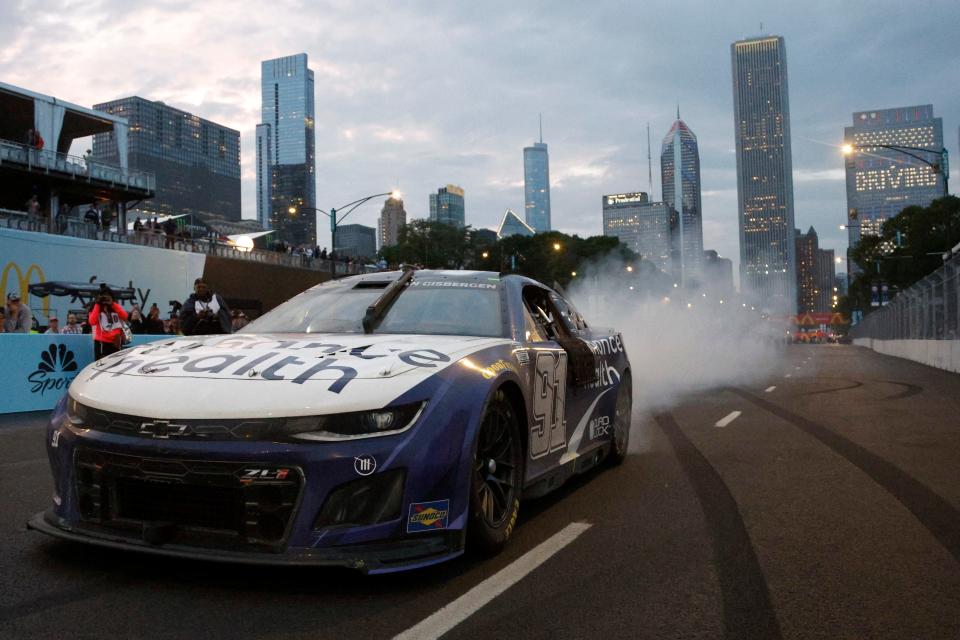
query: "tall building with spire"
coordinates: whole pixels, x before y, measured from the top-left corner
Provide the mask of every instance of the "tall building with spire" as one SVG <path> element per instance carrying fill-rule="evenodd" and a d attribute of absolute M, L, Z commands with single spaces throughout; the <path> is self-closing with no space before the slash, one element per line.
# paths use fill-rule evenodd
<path fill-rule="evenodd" d="M 792 315 L 796 307 L 796 261 L 794 235 L 794 212 L 791 145 L 786 53 L 784 39 L 778 36 L 765 36 L 735 42 L 731 45 L 738 197 L 741 291 L 771 313 Z"/>
<path fill-rule="evenodd" d="M 316 245 L 316 223 L 315 128 L 314 93 L 314 73 L 308 66 L 307 53 L 261 61 L 262 121 L 256 128 L 258 219 L 264 227 L 275 230 L 277 239 L 293 245 Z"/>
<path fill-rule="evenodd" d="M 700 163 L 697 137 L 681 119 L 678 106 L 676 120 L 663 140 L 660 157 L 663 201 L 676 212 L 676 223 L 672 230 L 673 263 L 676 281 L 686 285 L 699 282 L 702 270 L 703 250 L 701 185 Z"/>
<path fill-rule="evenodd" d="M 543 143 L 542 118 L 540 124 L 540 141 L 533 144 L 533 146 L 524 148 L 525 218 L 527 224 L 538 232 L 543 232 L 551 230 L 551 216 L 548 149 L 547 144 Z"/>

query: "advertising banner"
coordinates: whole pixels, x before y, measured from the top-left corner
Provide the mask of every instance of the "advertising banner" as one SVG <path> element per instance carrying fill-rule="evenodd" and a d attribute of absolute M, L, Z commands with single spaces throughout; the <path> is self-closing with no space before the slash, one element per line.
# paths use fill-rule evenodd
<path fill-rule="evenodd" d="M 140 308 L 145 311 L 155 302 L 164 318 L 169 314 L 172 300 L 183 301 L 192 292 L 194 279 L 203 275 L 205 255 L 129 244 L 114 243 L 0 228 L 0 291 L 4 300 L 8 292 L 18 292 L 42 326 L 46 326 L 48 317 L 57 316 L 63 325 L 68 311 L 80 311 L 83 305 L 67 296 L 39 298 L 30 294 L 28 288 L 32 284 L 57 281 L 87 283 L 94 277 L 95 282 L 134 288 Z"/>
<path fill-rule="evenodd" d="M 93 341 L 90 335 L 0 334 L 0 381 L 0 413 L 46 410 L 52 409 L 66 391 L 70 383 L 93 358 Z M 134 336 L 133 346 L 167 338 L 161 335 Z"/>

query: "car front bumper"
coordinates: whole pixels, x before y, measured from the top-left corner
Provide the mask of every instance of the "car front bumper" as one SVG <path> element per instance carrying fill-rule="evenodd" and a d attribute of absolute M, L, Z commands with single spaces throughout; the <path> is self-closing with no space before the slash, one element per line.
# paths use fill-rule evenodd
<path fill-rule="evenodd" d="M 463 531 L 448 531 L 421 538 L 312 549 L 289 548 L 281 553 L 268 553 L 233 551 L 173 544 L 154 544 L 130 536 L 74 525 L 59 517 L 51 509 L 34 515 L 27 524 L 28 528 L 60 539 L 103 547 L 185 559 L 254 565 L 291 566 L 345 567 L 371 574 L 385 573 L 427 566 L 455 558 L 463 553 Z"/>

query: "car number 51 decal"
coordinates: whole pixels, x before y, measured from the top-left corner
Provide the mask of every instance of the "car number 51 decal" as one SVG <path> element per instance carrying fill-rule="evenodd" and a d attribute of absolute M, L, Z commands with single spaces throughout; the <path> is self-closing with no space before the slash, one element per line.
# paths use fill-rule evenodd
<path fill-rule="evenodd" d="M 566 442 L 565 397 L 566 385 L 567 353 L 561 352 L 541 352 L 537 354 L 535 370 L 533 406 L 534 422 L 531 428 L 529 449 L 532 460 L 564 447 Z"/>

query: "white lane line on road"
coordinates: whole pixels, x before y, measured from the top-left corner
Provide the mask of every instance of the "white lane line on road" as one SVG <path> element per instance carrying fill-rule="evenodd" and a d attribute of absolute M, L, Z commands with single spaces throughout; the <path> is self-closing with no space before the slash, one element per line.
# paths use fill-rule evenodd
<path fill-rule="evenodd" d="M 795 366 L 795 370 L 800 370 L 801 367 L 799 366 Z"/>
<path fill-rule="evenodd" d="M 734 411 L 714 424 L 715 427 L 725 427 L 736 419 L 741 415 L 742 411 Z"/>
<path fill-rule="evenodd" d="M 785 376 L 785 378 L 789 378 L 792 377 L 792 374 L 788 373 Z"/>
<path fill-rule="evenodd" d="M 591 523 L 575 522 L 569 524 L 563 529 L 516 560 L 512 563 L 411 628 L 395 636 L 395 640 L 422 640 L 438 638 L 465 620 L 523 578 L 590 528 Z"/>
<path fill-rule="evenodd" d="M 766 394 L 767 393 L 769 393 L 775 390 L 776 388 L 776 386 L 771 386 L 765 389 Z"/>

